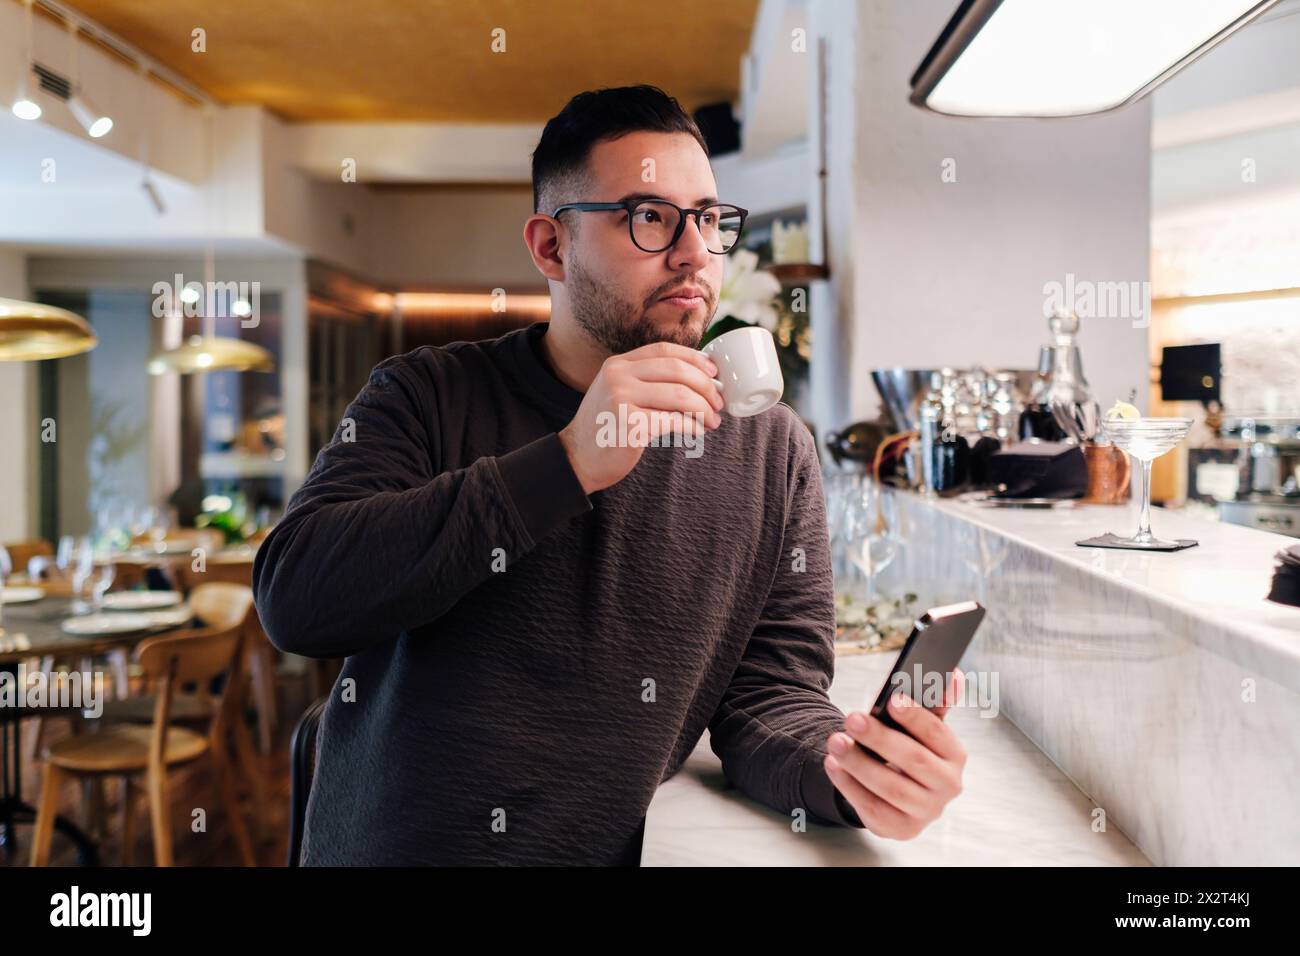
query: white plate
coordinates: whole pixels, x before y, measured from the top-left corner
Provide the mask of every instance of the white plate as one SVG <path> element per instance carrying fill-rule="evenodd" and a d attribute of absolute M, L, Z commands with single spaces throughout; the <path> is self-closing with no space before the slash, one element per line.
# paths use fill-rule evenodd
<path fill-rule="evenodd" d="M 0 603 L 7 604 L 15 604 L 26 603 L 42 599 L 45 595 L 44 589 L 38 587 L 18 586 L 0 588 Z"/>
<path fill-rule="evenodd" d="M 161 557 L 170 555 L 189 554 L 194 548 L 199 546 L 197 541 L 189 539 L 171 539 L 163 542 L 159 545 L 152 544 L 136 545 L 122 555 L 133 560 L 156 560 Z"/>
<path fill-rule="evenodd" d="M 157 554 L 170 554 L 187 553 L 199 546 L 198 539 L 175 538 L 165 540 L 158 545 L 152 544 L 148 545 L 145 549 Z"/>
<path fill-rule="evenodd" d="M 109 614 L 93 614 L 81 617 L 75 617 L 64 620 L 60 626 L 65 633 L 81 636 L 91 636 L 128 633 L 148 630 L 155 625 L 148 615 L 122 612 Z"/>
<path fill-rule="evenodd" d="M 180 603 L 182 596 L 178 591 L 149 591 L 126 591 L 104 594 L 103 605 L 104 610 L 121 611 L 139 611 L 170 607 Z"/>
<path fill-rule="evenodd" d="M 144 616 L 148 617 L 154 627 L 173 627 L 188 624 L 193 616 L 193 611 L 187 604 L 165 609 L 145 612 Z"/>

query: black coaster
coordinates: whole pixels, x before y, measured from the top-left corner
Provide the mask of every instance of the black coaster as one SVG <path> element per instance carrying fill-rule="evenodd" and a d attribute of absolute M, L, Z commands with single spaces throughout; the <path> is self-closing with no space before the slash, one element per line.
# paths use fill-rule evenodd
<path fill-rule="evenodd" d="M 1198 541 L 1191 539 L 1176 539 L 1172 542 L 1153 542 L 1149 544 L 1136 544 L 1112 533 L 1107 534 L 1075 542 L 1077 546 L 1144 551 L 1169 552 L 1178 551 L 1198 545 Z"/>

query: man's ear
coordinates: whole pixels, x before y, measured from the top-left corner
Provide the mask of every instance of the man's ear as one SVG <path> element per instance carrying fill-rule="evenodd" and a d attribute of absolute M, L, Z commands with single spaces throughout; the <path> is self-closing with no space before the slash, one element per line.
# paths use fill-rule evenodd
<path fill-rule="evenodd" d="M 556 219 L 536 212 L 526 221 L 523 231 L 523 239 L 535 266 L 545 278 L 560 282 L 565 281 L 565 273 L 563 257 L 567 250 L 562 248 L 565 237 L 563 225 Z"/>

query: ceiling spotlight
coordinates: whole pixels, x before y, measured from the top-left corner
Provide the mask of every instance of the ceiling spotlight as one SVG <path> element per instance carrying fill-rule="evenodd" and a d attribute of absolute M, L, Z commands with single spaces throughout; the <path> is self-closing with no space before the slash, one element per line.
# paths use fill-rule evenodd
<path fill-rule="evenodd" d="M 19 83 L 18 91 L 12 106 L 12 111 L 17 118 L 29 121 L 39 119 L 42 114 L 42 108 L 29 96 L 28 81 L 33 68 L 32 21 L 32 0 L 24 0 L 25 12 L 25 31 L 24 70 Z"/>
<path fill-rule="evenodd" d="M 113 124 L 112 118 L 99 111 L 95 107 L 84 93 L 78 91 L 69 98 L 68 105 L 71 112 L 90 137 L 95 138 L 101 138 L 111 131 Z"/>
<path fill-rule="evenodd" d="M 27 96 L 26 82 L 20 84 L 18 95 L 13 102 L 12 109 L 13 114 L 20 119 L 27 120 L 38 120 L 42 114 L 42 109 L 36 102 Z"/>
<path fill-rule="evenodd" d="M 21 120 L 40 120 L 40 106 L 27 92 L 27 76 L 32 70 L 25 70 L 18 82 L 18 94 L 13 99 L 13 114 Z"/>

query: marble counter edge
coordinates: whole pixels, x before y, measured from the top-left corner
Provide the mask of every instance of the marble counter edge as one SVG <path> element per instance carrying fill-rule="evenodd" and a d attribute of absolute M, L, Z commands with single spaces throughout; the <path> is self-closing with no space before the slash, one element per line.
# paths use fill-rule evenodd
<path fill-rule="evenodd" d="M 1061 563 L 1110 587 L 1129 590 L 1144 599 L 1157 603 L 1198 626 L 1185 628 L 1187 638 L 1215 653 L 1248 667 L 1258 667 L 1261 655 L 1277 669 L 1269 671 L 1275 676 L 1286 676 L 1279 682 L 1300 692 L 1300 609 L 1275 605 L 1278 615 L 1295 615 L 1295 633 L 1280 627 L 1209 616 L 1202 608 L 1184 603 L 1157 588 L 1091 566 L 1085 556 L 1089 549 L 1079 548 L 1080 555 L 1033 539 L 996 523 L 980 509 L 966 502 L 930 498 L 895 490 L 894 494 L 906 494 L 919 505 L 933 507 L 952 518 L 969 523 L 1019 546 Z M 1293 541 L 1272 533 L 1234 527 L 1234 530 L 1268 536 L 1270 546 Z M 1185 552 L 1174 552 L 1171 558 Z"/>

